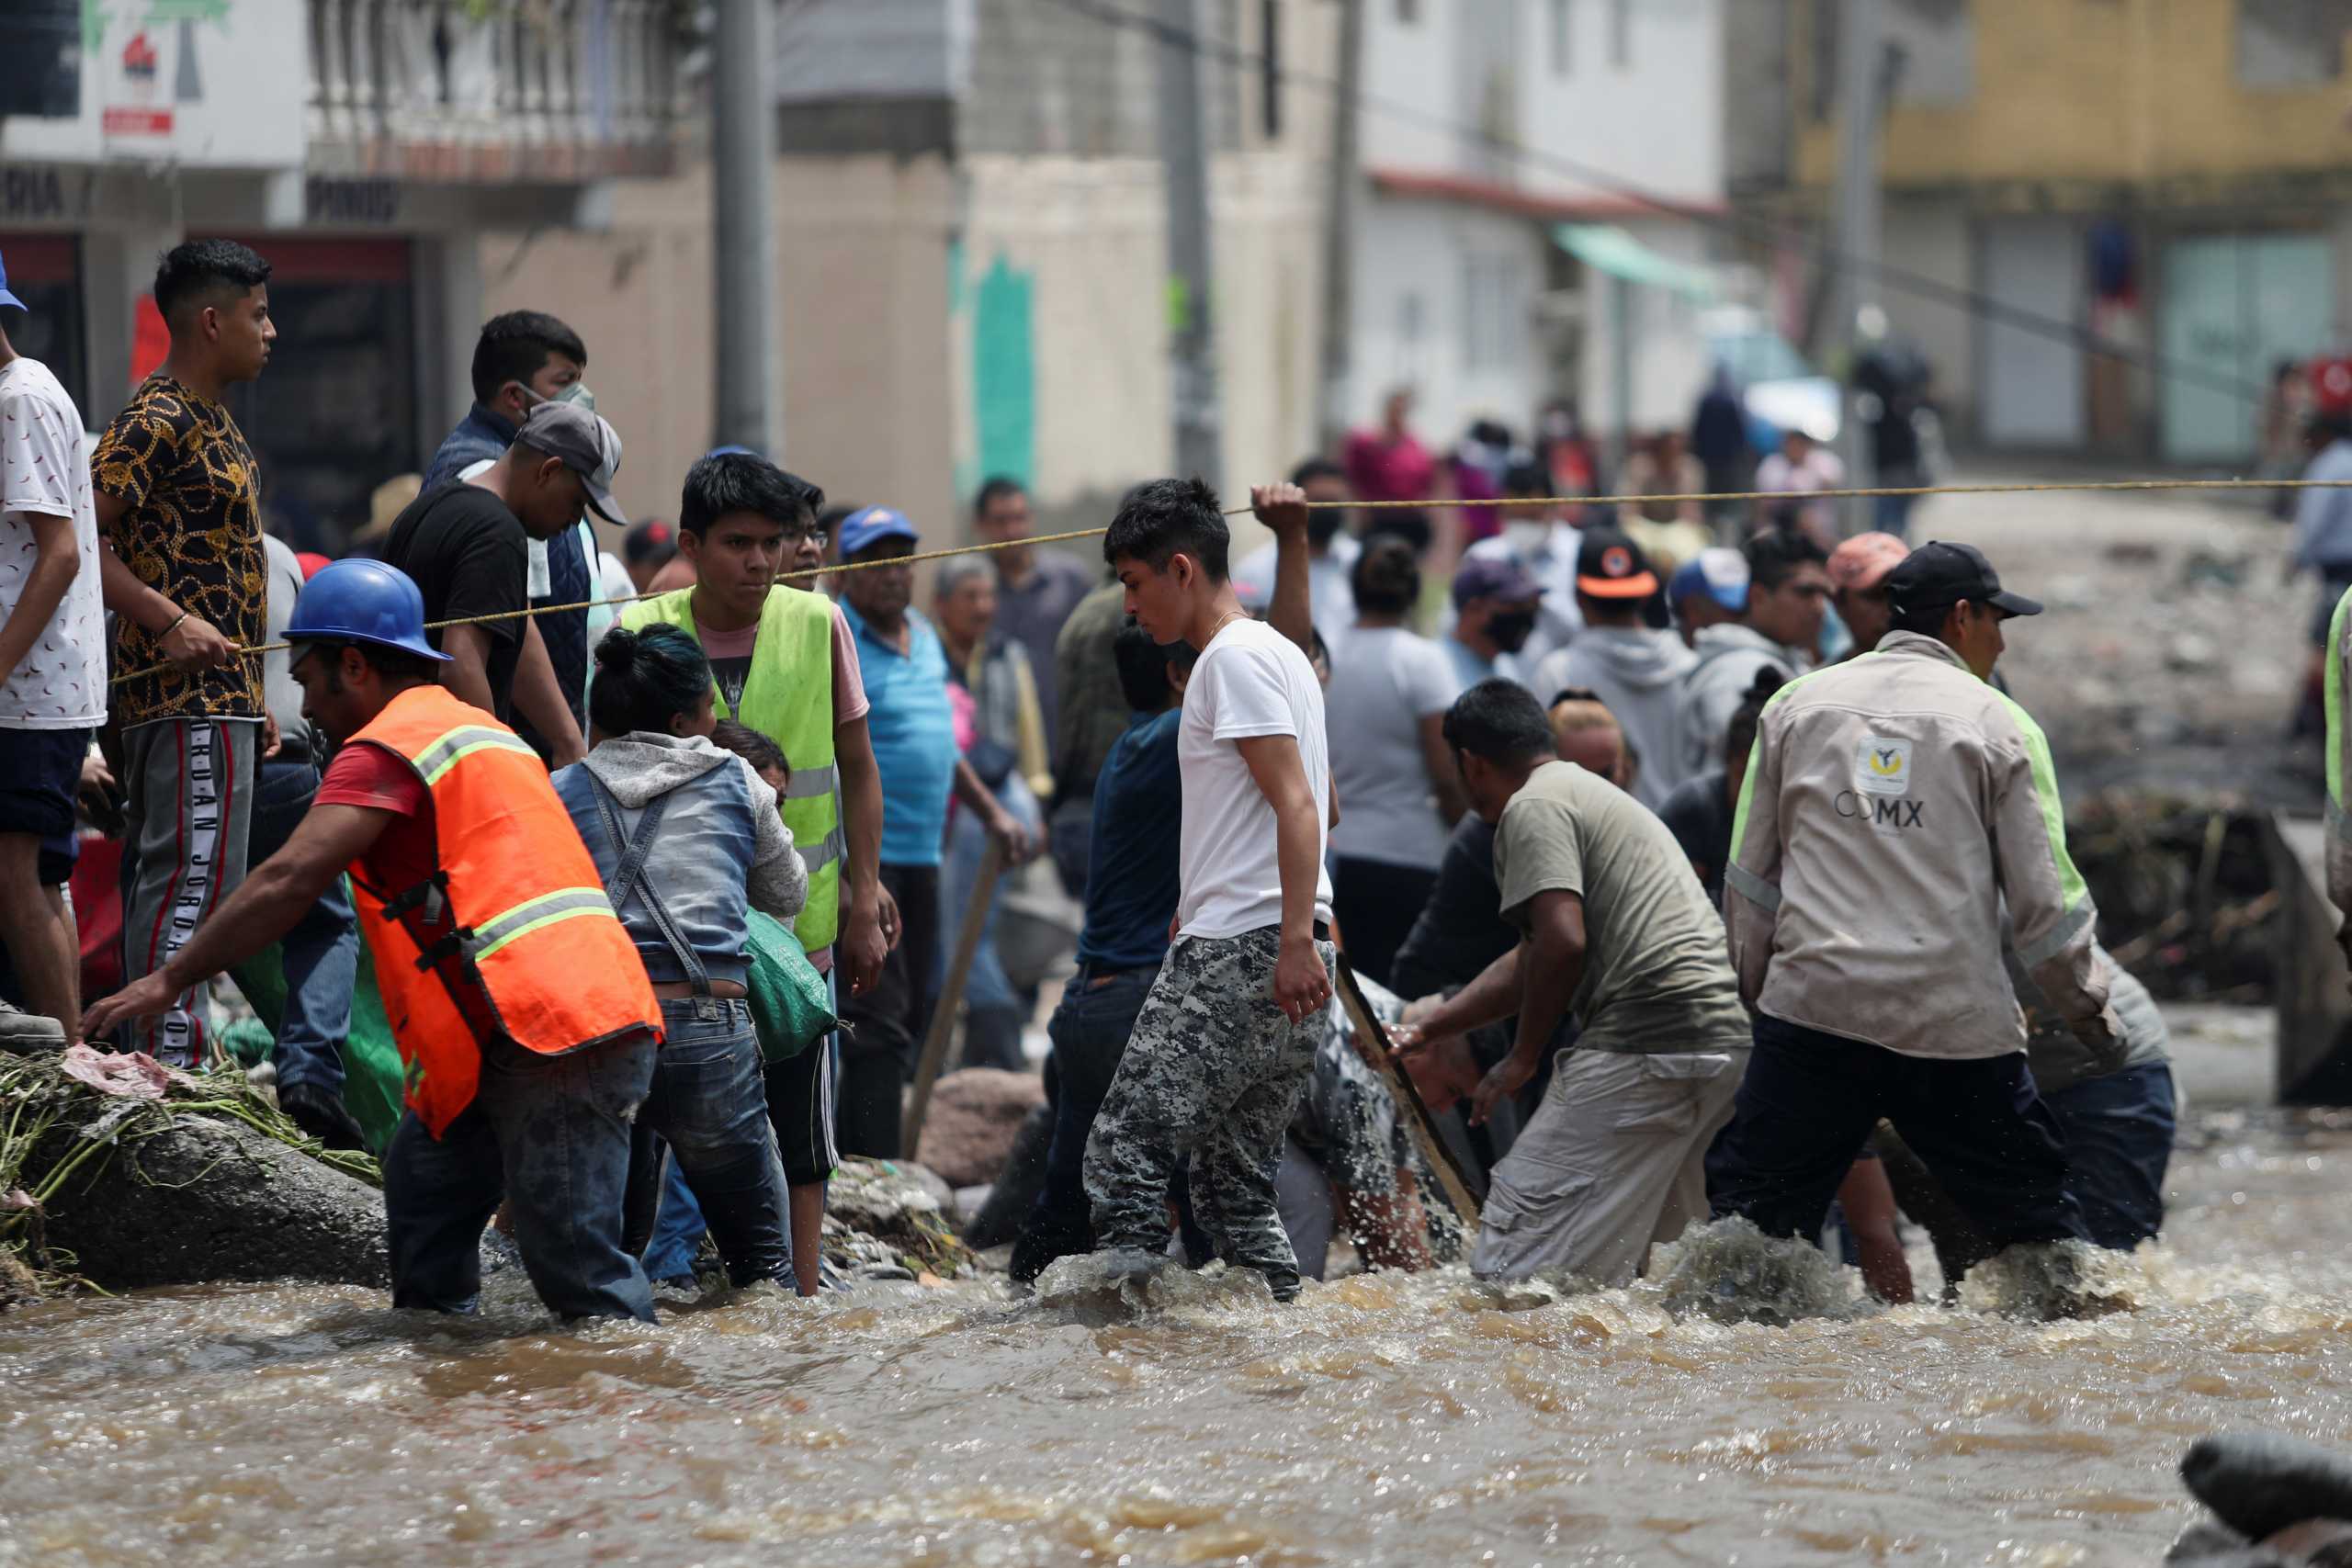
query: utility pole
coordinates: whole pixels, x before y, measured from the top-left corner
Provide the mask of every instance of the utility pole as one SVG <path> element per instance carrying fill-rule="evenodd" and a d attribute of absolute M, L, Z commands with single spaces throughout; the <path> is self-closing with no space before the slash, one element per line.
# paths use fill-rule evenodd
<path fill-rule="evenodd" d="M 1337 453 L 1349 425 L 1351 366 L 1352 277 L 1359 175 L 1359 108 L 1366 0 L 1337 0 L 1340 29 L 1337 91 L 1334 101 L 1323 257 L 1325 299 L 1320 347 L 1321 389 L 1319 446 L 1325 453 Z"/>
<path fill-rule="evenodd" d="M 771 83 L 775 41 L 773 0 L 718 0 L 713 58 L 713 176 L 716 367 L 716 444 L 746 446 L 775 460 L 783 458 L 775 333 L 771 305 L 778 265 L 772 220 L 775 104 Z"/>
<path fill-rule="evenodd" d="M 1859 349 L 1857 323 L 1863 307 L 1876 302 L 1882 222 L 1878 152 L 1883 54 L 1879 0 L 1842 0 L 1839 14 L 1838 96 L 1842 112 L 1842 146 L 1836 189 L 1837 285 L 1832 294 L 1835 313 L 1829 340 L 1844 362 L 1832 367 L 1843 386 L 1840 448 L 1851 484 L 1866 485 L 1870 472 L 1868 434 L 1857 414 L 1857 400 L 1850 389 Z M 1846 502 L 1847 534 L 1860 531 L 1854 524 L 1867 513 L 1864 501 Z"/>
<path fill-rule="evenodd" d="M 1168 278 L 1175 471 L 1218 487 L 1221 468 L 1221 423 L 1216 373 L 1212 238 L 1209 206 L 1208 161 L 1199 66 L 1203 39 L 1198 0 L 1159 0 L 1159 134 L 1165 174 L 1168 240 Z"/>

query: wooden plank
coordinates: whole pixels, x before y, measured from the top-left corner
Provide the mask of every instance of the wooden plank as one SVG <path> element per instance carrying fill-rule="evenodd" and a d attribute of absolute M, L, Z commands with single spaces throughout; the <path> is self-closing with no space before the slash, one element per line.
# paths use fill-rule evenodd
<path fill-rule="evenodd" d="M 1410 1077 L 1395 1056 L 1389 1037 L 1362 993 L 1348 960 L 1342 955 L 1337 959 L 1336 989 L 1352 1026 L 1359 1051 L 1386 1086 L 1420 1153 L 1435 1175 L 1445 1198 L 1474 1237 L 1481 1224 L 1481 1207 L 1465 1176 L 1436 1130 Z"/>

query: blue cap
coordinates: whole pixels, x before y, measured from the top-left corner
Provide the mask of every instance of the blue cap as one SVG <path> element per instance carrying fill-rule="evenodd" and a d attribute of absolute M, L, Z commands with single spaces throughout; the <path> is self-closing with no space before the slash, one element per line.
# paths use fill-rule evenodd
<path fill-rule="evenodd" d="M 1532 603 L 1545 593 L 1544 588 L 1515 557 L 1498 554 L 1472 553 L 1464 559 L 1452 583 L 1452 601 L 1458 610 L 1477 598 L 1491 597 L 1509 603 Z"/>
<path fill-rule="evenodd" d="M 424 634 L 424 605 L 418 585 L 403 572 L 377 559 L 353 558 L 331 562 L 310 579 L 300 592 L 284 637 L 289 642 L 363 643 L 410 653 L 431 660 L 447 661 L 448 656 L 433 649 Z"/>
<path fill-rule="evenodd" d="M 5 261 L 0 259 L 0 306 L 11 307 L 19 310 L 29 310 L 27 306 L 7 288 Z"/>
<path fill-rule="evenodd" d="M 854 513 L 842 522 L 837 533 L 842 560 L 850 560 L 870 547 L 885 539 L 902 538 L 911 543 L 920 541 L 919 532 L 903 513 L 887 507 L 869 506 Z"/>
<path fill-rule="evenodd" d="M 1717 547 L 1703 549 L 1692 559 L 1679 567 L 1669 579 L 1667 596 L 1669 607 L 1677 606 L 1694 595 L 1704 593 L 1727 612 L 1736 615 L 1746 610 L 1749 576 L 1747 559 L 1738 550 Z"/>

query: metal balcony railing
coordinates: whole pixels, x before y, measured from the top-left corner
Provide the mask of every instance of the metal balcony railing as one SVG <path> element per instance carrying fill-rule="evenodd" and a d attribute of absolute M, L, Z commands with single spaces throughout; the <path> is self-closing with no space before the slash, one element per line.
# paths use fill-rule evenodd
<path fill-rule="evenodd" d="M 680 97 L 680 0 L 307 0 L 311 164 L 322 173 L 451 179 L 582 179 L 668 169 Z"/>

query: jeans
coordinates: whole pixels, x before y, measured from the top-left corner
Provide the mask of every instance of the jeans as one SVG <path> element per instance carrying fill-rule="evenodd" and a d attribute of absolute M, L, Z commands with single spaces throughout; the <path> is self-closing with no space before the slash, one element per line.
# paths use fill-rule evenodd
<path fill-rule="evenodd" d="M 887 956 L 876 986 L 864 996 L 846 998 L 842 1012 L 851 1030 L 843 1039 L 836 1141 L 842 1154 L 884 1159 L 900 1158 L 904 1115 L 903 1098 L 930 1016 L 933 998 L 929 982 L 939 941 L 939 867 L 886 864 L 878 866 L 879 879 L 899 905 L 902 924 L 901 941 Z"/>
<path fill-rule="evenodd" d="M 1747 1216 L 1769 1235 L 1814 1237 L 1820 1233 L 1831 1200 L 1882 1115 L 1996 1247 L 2086 1235 L 2081 1209 L 2067 1186 L 2068 1153 L 2059 1121 L 2037 1092 L 2022 1050 L 1996 1057 L 1951 1060 L 1917 1057 L 1758 1014 L 1754 1023 L 1754 1049 L 1736 1096 L 1733 1121 L 1706 1160 L 1713 1214 Z"/>
<path fill-rule="evenodd" d="M 517 1248 L 543 1303 L 560 1317 L 655 1317 L 650 1289 L 638 1261 L 622 1245 L 623 1199 L 628 1173 L 630 1123 L 651 1087 L 657 1047 L 643 1032 L 560 1055 L 543 1055 L 502 1039 L 485 1046 L 477 1099 L 435 1139 L 412 1111 L 403 1115 L 382 1164 L 394 1307 L 470 1314 L 479 1303 L 481 1235 L 503 1199 L 507 1201 Z"/>
<path fill-rule="evenodd" d="M 1058 1257 L 1092 1249 L 1090 1204 L 1082 1179 L 1087 1139 L 1157 973 L 1148 967 L 1111 974 L 1093 985 L 1084 970 L 1071 981 L 1047 1024 L 1056 1084 L 1055 1120 L 1043 1188 L 1023 1225 L 1009 1267 L 1014 1280 L 1032 1280 Z"/>
<path fill-rule="evenodd" d="M 718 999 L 715 1017 L 699 1016 L 694 999 L 675 998 L 662 1001 L 665 1034 L 639 1125 L 664 1142 L 714 1237 L 735 1285 L 764 1280 L 793 1283 L 784 1171 L 767 1115 L 762 1062 L 746 1000 Z M 639 1157 L 661 1158 L 658 1142 L 639 1136 Z"/>
<path fill-rule="evenodd" d="M 982 934 L 968 973 L 963 999 L 967 1010 L 961 1066 L 1020 1071 L 1027 1067 L 1021 1042 L 1029 1010 L 1008 977 L 1000 958 L 996 934 L 1001 902 L 1002 877 L 991 894 Z M 976 812 L 959 808 L 951 820 L 941 877 L 939 928 L 944 939 L 937 946 L 929 985 L 934 997 L 943 990 L 946 949 L 959 931 L 990 838 Z M 1037 825 L 1035 804 L 1016 775 L 1009 776 L 999 796 L 1008 809 L 1034 830 Z"/>
<path fill-rule="evenodd" d="M 348 1032 L 358 955 L 358 942 L 351 899 L 343 878 L 338 876 L 280 941 L 280 957 L 287 991 L 272 1058 L 279 1090 L 308 1084 L 340 1100 L 345 1075 L 341 1051 Z M 282 849 L 309 809 L 321 782 L 318 769 L 307 760 L 264 761 L 250 832 L 250 861 L 256 865 Z"/>
<path fill-rule="evenodd" d="M 2091 1241 L 2105 1248 L 2130 1250 L 2159 1233 L 2164 1218 L 2163 1184 L 2175 1136 L 2176 1089 L 2167 1064 L 2157 1062 L 2098 1077 L 2086 1078 L 2045 1097 L 2064 1132 L 2070 1164 L 2067 1185 L 2080 1204 Z"/>

